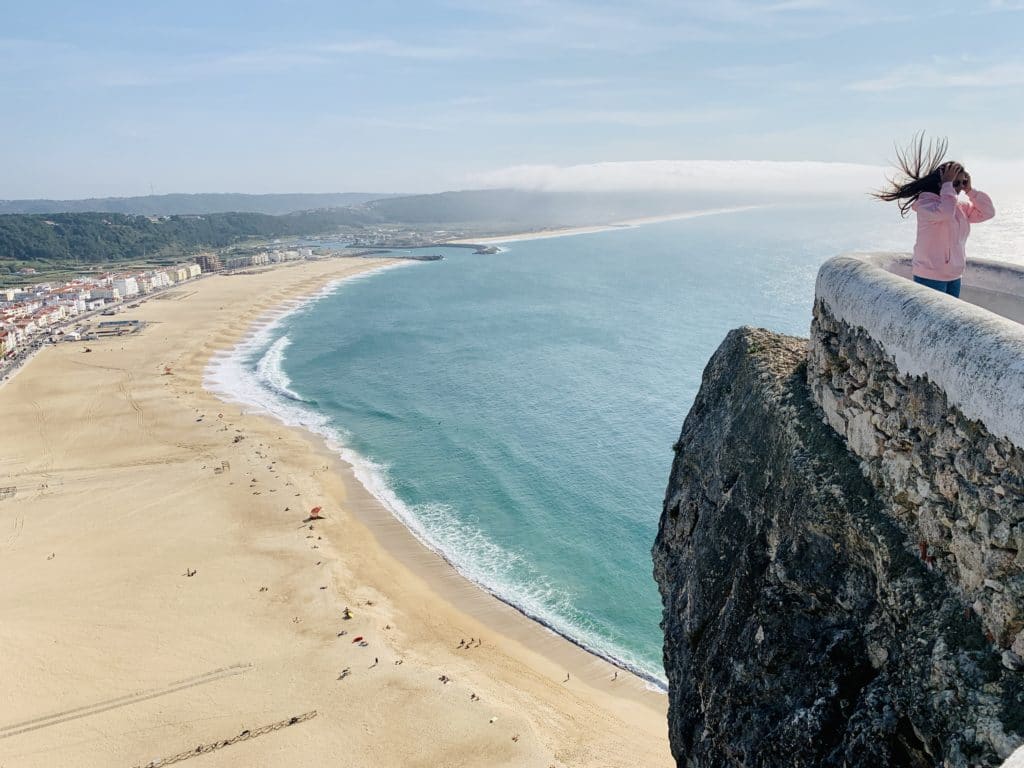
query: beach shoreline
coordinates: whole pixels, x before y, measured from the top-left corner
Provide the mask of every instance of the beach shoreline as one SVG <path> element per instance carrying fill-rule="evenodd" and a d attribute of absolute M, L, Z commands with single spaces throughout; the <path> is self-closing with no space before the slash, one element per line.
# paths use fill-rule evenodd
<path fill-rule="evenodd" d="M 243 361 L 256 350 L 266 356 L 273 345 L 270 340 L 284 320 L 341 288 L 343 284 L 387 270 L 417 263 L 397 260 L 390 264 L 369 270 L 353 278 L 333 281 L 310 295 L 294 299 L 285 306 L 275 308 L 254 324 L 246 335 L 231 350 L 223 350 L 212 355 L 204 373 L 203 386 L 228 403 L 252 407 L 290 428 L 304 430 L 326 455 L 342 461 L 343 471 L 376 500 L 380 508 L 362 516 L 367 525 L 378 523 L 382 516 L 397 521 L 405 533 L 390 532 L 381 544 L 387 548 L 396 536 L 409 536 L 455 571 L 454 578 L 463 580 L 493 597 L 517 613 L 582 650 L 642 681 L 653 690 L 663 694 L 668 691 L 665 682 L 598 648 L 591 647 L 582 639 L 576 638 L 541 616 L 534 614 L 497 590 L 466 573 L 454 554 L 445 551 L 433 541 L 425 530 L 419 530 L 415 520 L 405 519 L 409 513 L 393 506 L 395 499 L 382 478 L 375 476 L 366 459 L 348 446 L 320 413 L 312 412 L 294 402 L 302 399 L 284 385 L 272 385 L 279 391 L 271 391 Z M 467 613 L 473 614 L 475 601 L 459 607 Z M 396 549 L 408 558 L 409 546 Z M 284 336 L 273 343 L 289 343 Z M 489 612 L 490 619 L 497 614 Z"/>
<path fill-rule="evenodd" d="M 151 324 L 137 339 L 117 340 L 125 349 L 99 348 L 85 362 L 76 343 L 45 350 L 0 392 L 0 414 L 12 427 L 6 439 L 39 433 L 40 446 L 1 468 L 18 488 L 20 505 L 5 573 L 13 587 L 2 608 L 13 619 L 0 632 L 0 639 L 24 652 L 4 661 L 4 676 L 13 680 L 11 705 L 0 706 L 0 754 L 26 765 L 45 765 L 55 754 L 41 731 L 13 735 L 4 725 L 90 700 L 80 688 L 70 695 L 57 667 L 93 668 L 87 687 L 98 701 L 128 689 L 152 687 L 174 674 L 144 653 L 137 662 L 123 662 L 120 676 L 95 667 L 97 654 L 110 647 L 137 647 L 138 634 L 159 636 L 177 660 L 188 657 L 176 633 L 152 628 L 175 618 L 203 637 L 212 666 L 219 642 L 204 623 L 217 626 L 278 672 L 242 672 L 230 680 L 260 679 L 275 697 L 318 701 L 322 714 L 302 727 L 323 737 L 315 756 L 362 754 L 362 764 L 477 764 L 468 755 L 489 754 L 486 764 L 588 765 L 600 749 L 602 765 L 630 765 L 642 753 L 646 764 L 669 764 L 665 722 L 666 697 L 526 617 L 461 576 L 387 511 L 323 439 L 218 400 L 201 386 L 210 358 L 238 344 L 274 311 L 324 290 L 324 285 L 388 263 L 361 259 L 304 265 L 275 286 L 275 269 L 261 275 L 213 278 L 179 301 L 152 301 L 135 312 Z M 268 628 L 257 590 L 250 584 L 239 609 L 228 610 L 239 584 L 219 578 L 212 591 L 226 617 L 214 618 L 207 603 L 183 613 L 148 604 L 134 620 L 116 617 L 121 603 L 109 600 L 106 591 L 128 598 L 94 551 L 105 548 L 94 527 L 122 539 L 125 519 L 131 532 L 156 543 L 169 537 L 193 551 L 191 567 L 176 562 L 172 578 L 163 559 L 134 560 L 138 582 L 173 597 L 212 570 L 264 565 L 268 550 L 284 590 L 266 585 L 293 621 Z M 44 526 L 62 528 L 60 510 L 85 490 L 102 496 L 114 477 L 132 486 L 136 498 L 161 499 L 155 488 L 180 489 L 183 478 L 175 462 L 205 473 L 192 490 L 211 513 L 185 512 L 197 539 L 173 530 L 138 528 L 143 521 L 164 520 L 165 501 L 149 501 L 142 521 L 124 504 L 85 505 L 88 520 L 75 515 L 67 535 L 85 536 L 88 545 L 69 554 Z M 376 686 L 363 668 L 337 682 L 339 634 L 341 602 L 354 608 L 353 631 L 371 614 L 375 626 L 361 628 L 375 653 L 391 662 Z M 339 684 L 380 716 L 380 698 L 406 717 L 381 729 L 391 746 L 384 750 L 332 710 Z M 133 710 L 132 725 L 161 735 L 144 754 L 202 741 L 201 729 L 140 703 Z M 118 415 L 120 442 L 104 446 L 94 418 L 82 418 L 82 392 L 98 390 L 89 377 L 122 379 L 122 385 L 96 397 Z M 114 616 L 123 633 L 113 637 L 77 612 L 86 609 L 77 593 L 65 614 L 55 609 L 69 600 L 59 573 L 66 561 L 71 569 L 62 577 L 88 572 L 94 610 Z M 80 765 L 107 765 L 112 757 L 133 760 L 141 744 L 130 732 L 112 735 L 101 749 L 59 748 L 60 759 Z M 231 720 L 255 725 L 268 700 L 251 692 L 249 699 L 226 691 L 212 722 Z M 57 655 L 28 648 L 28 637 L 58 635 L 62 626 L 93 638 Z M 140 465 L 137 453 L 154 453 L 154 441 L 171 454 L 157 462 L 172 468 L 133 482 L 126 472 Z M 465 685 L 483 693 L 490 716 L 482 721 L 480 701 L 468 698 L 443 708 L 433 699 Z M 299 575 L 315 547 L 333 577 L 308 586 Z M 282 493 L 285 472 L 301 498 L 285 514 L 268 506 L 270 493 Z M 299 506 L 326 499 L 327 520 L 300 525 Z M 161 341 L 182 346 L 168 377 L 159 373 L 167 355 L 153 344 Z M 99 714 L 60 726 L 81 735 L 107 715 Z M 49 418 L 39 422 L 38 401 L 55 387 Z M 273 641 L 236 636 L 238 625 L 257 628 Z M 71 368 L 80 380 L 55 384 L 52 373 Z M 471 651 L 457 648 L 461 633 L 481 643 Z M 491 716 L 517 731 L 501 740 Z M 207 327 L 214 318 L 230 318 L 228 333 Z M 314 756 L 298 737 L 289 740 L 313 765 Z M 0 501 L 0 520 L 10 522 L 11 503 Z M 240 466 L 248 466 L 249 484 L 236 483 Z M 328 721 L 346 737 L 324 735 Z M 223 546 L 207 539 L 232 531 Z M 218 453 L 230 468 L 216 472 Z M 256 535 L 248 524 L 253 516 L 261 522 Z M 287 679 L 276 666 L 289 659 Z M 77 439 L 55 440 L 65 429 Z M 268 754 L 254 741 L 252 755 Z M 173 391 L 173 401 L 152 395 Z M 226 735 L 211 727 L 211 740 Z M 7 441 L 8 455 L 20 456 Z"/>

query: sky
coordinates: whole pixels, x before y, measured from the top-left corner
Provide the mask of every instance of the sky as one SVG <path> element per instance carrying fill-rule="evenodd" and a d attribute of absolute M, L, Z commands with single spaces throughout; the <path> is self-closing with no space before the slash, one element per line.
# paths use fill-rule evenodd
<path fill-rule="evenodd" d="M 0 2 L 0 198 L 71 198 L 179 192 L 424 192 L 492 186 L 552 187 L 662 184 L 667 177 L 698 186 L 722 174 L 777 167 L 799 177 L 803 161 L 882 167 L 917 130 L 950 138 L 950 155 L 1013 181 L 1024 167 L 1024 0 L 889 2 L 841 0 L 628 0 L 404 0 L 279 2 Z M 849 183 L 849 165 L 836 167 L 840 183 Z"/>

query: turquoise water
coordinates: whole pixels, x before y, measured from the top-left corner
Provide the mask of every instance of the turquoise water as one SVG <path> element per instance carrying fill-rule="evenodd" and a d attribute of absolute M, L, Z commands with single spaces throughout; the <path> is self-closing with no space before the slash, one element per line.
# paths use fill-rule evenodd
<path fill-rule="evenodd" d="M 219 389 L 334 437 L 363 480 L 415 533 L 471 579 L 576 642 L 662 685 L 660 601 L 652 576 L 650 555 L 676 438 L 698 388 L 703 367 L 728 330 L 747 323 L 806 337 L 817 267 L 831 255 L 850 250 L 907 248 L 913 237 L 912 223 L 901 223 L 890 207 L 868 203 L 858 206 L 761 209 L 579 236 L 511 243 L 498 255 L 484 256 L 449 247 L 440 262 L 413 263 L 346 283 L 269 324 L 222 366 Z"/>

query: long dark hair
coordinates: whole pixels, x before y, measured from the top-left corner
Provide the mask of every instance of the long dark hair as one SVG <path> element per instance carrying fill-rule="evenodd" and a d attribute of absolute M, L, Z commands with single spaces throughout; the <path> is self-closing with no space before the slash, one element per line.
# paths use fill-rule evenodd
<path fill-rule="evenodd" d="M 902 215 L 906 216 L 922 192 L 941 193 L 941 177 L 940 170 L 949 144 L 946 138 L 925 141 L 925 136 L 922 132 L 915 135 L 905 148 L 896 147 L 896 163 L 898 174 L 894 177 L 888 178 L 889 186 L 885 189 L 872 193 L 874 197 L 887 202 L 897 201 Z"/>

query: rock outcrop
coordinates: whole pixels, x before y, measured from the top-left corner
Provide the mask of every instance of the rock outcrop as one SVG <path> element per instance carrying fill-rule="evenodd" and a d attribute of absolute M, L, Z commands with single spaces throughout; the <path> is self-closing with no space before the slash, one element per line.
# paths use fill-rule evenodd
<path fill-rule="evenodd" d="M 862 470 L 860 460 L 826 422 L 807 385 L 807 341 L 749 328 L 731 332 L 706 367 L 701 388 L 680 435 L 653 557 L 664 606 L 664 661 L 669 683 L 669 730 L 673 753 L 679 765 L 706 768 L 714 766 L 957 766 L 996 766 L 1024 741 L 1024 676 L 1004 656 L 1016 637 L 1014 620 L 990 594 L 980 617 L 954 578 L 955 565 L 942 563 L 946 550 L 932 547 L 931 539 L 951 548 L 957 533 L 936 531 L 923 551 L 916 523 L 892 506 L 898 491 L 886 493 L 885 479 Z M 966 535 L 974 548 L 1013 539 L 972 528 Z M 930 494 L 937 500 L 952 494 L 940 476 Z M 874 441 L 876 433 L 858 425 L 856 434 Z M 832 386 L 833 396 L 850 398 L 850 391 Z M 884 438 L 889 425 L 869 422 Z M 1002 505 L 994 488 L 984 498 Z M 884 446 L 878 444 L 877 467 L 884 459 Z"/>

